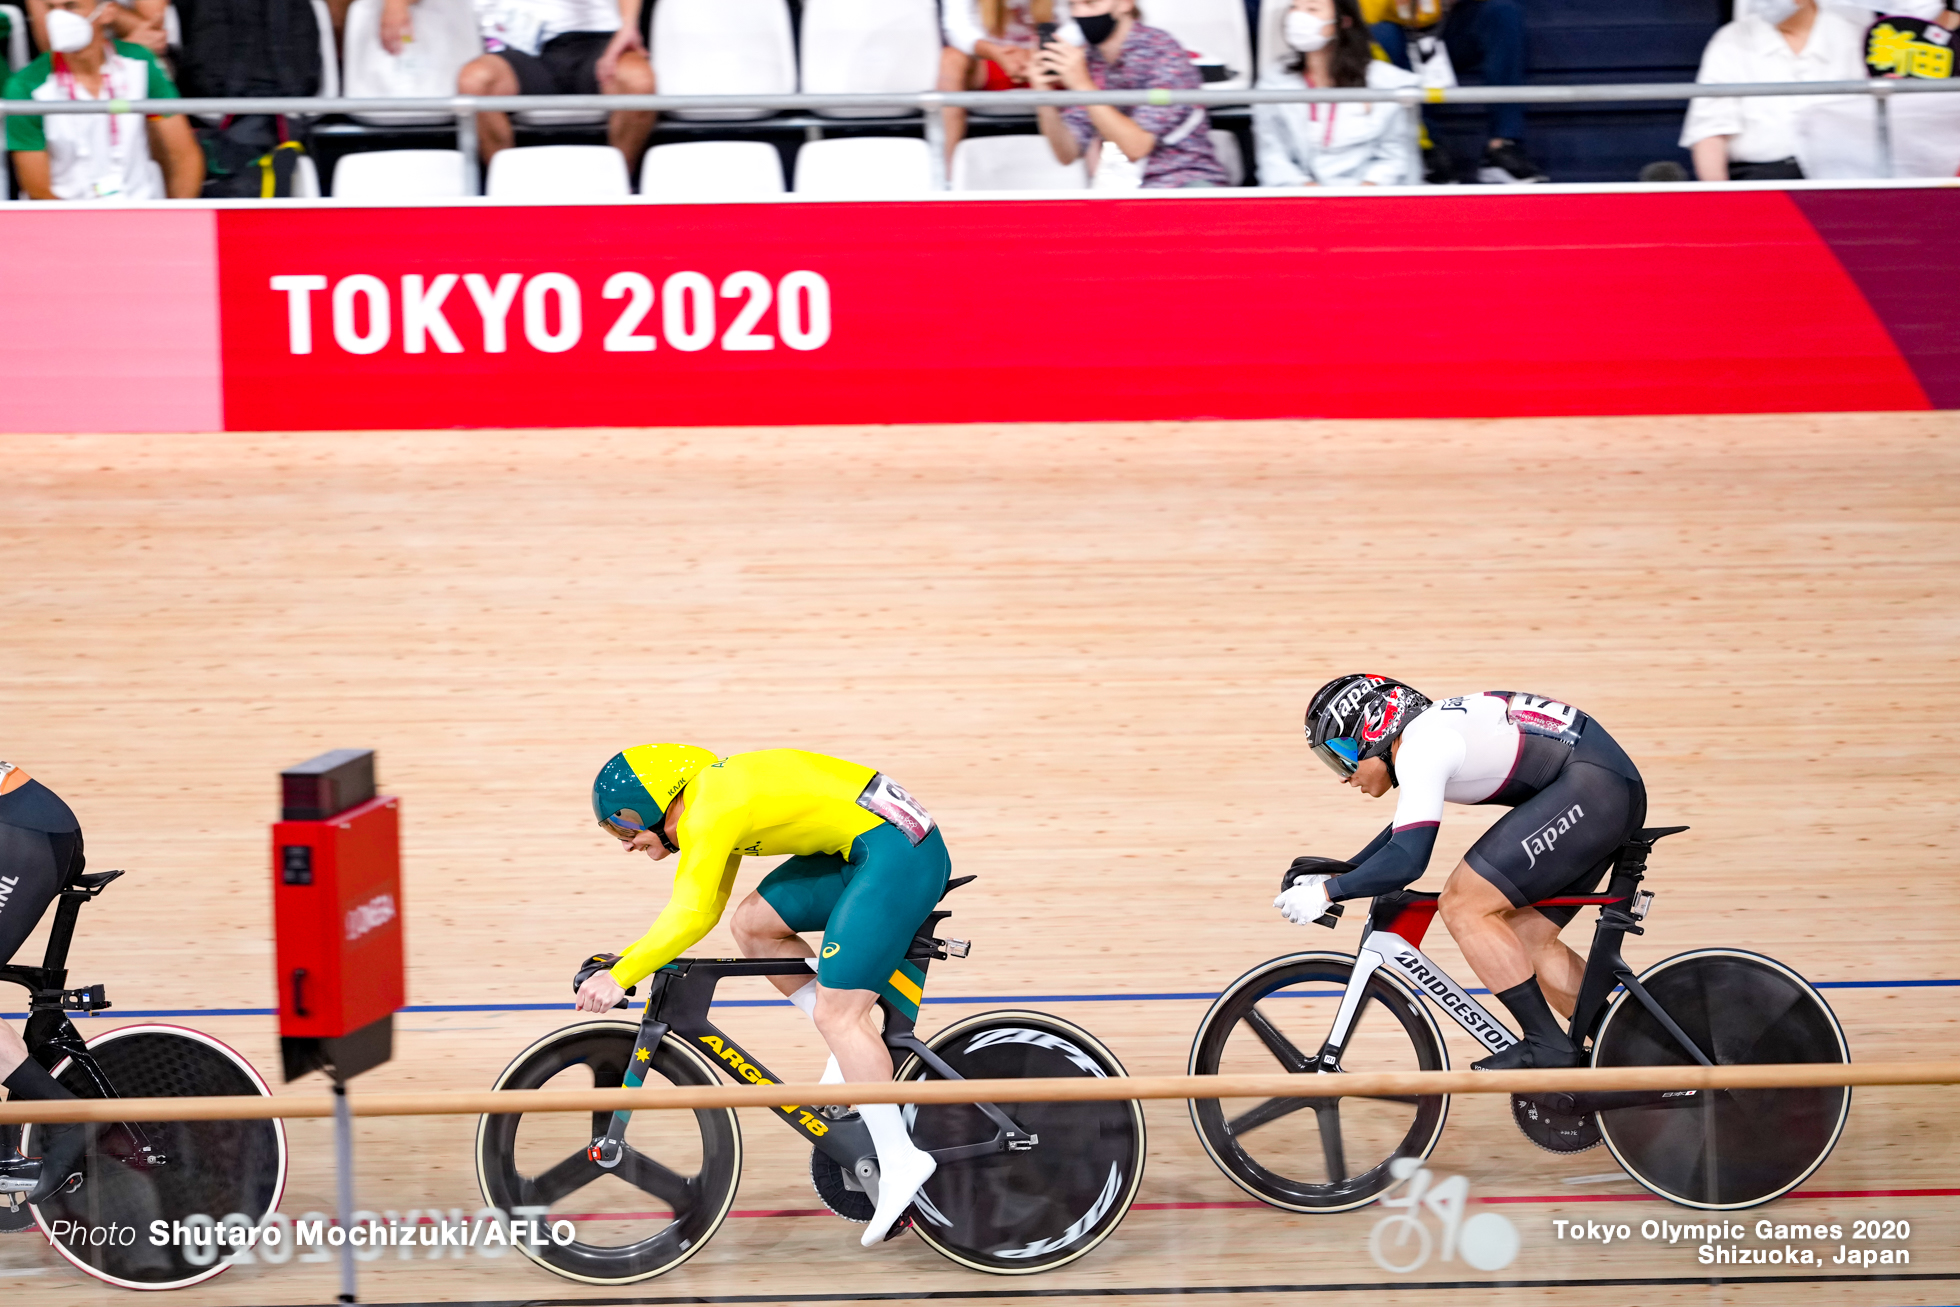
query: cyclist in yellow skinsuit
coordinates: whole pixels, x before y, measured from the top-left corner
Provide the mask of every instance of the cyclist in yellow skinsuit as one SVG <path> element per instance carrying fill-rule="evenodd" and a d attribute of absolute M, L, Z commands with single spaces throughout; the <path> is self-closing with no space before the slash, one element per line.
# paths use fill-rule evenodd
<path fill-rule="evenodd" d="M 713 928 L 726 908 L 742 857 L 792 854 L 738 905 L 732 927 L 745 956 L 813 958 L 817 979 L 771 978 L 818 1027 L 844 1080 L 871 1083 L 892 1078 L 892 1061 L 871 1016 L 880 993 L 916 1012 L 919 976 L 902 962 L 914 934 L 945 890 L 951 862 L 931 816 L 901 788 L 867 766 L 800 750 L 771 750 L 721 757 L 689 745 L 653 744 L 623 750 L 603 766 L 593 786 L 594 818 L 630 852 L 643 852 L 656 861 L 680 854 L 672 896 L 647 933 L 579 988 L 578 1005 L 582 1011 L 607 1012 L 624 998 L 624 990 L 680 956 Z M 935 1168 L 935 1161 L 912 1143 L 897 1104 L 866 1104 L 858 1109 L 874 1140 L 880 1173 L 875 1214 L 861 1241 L 866 1247 L 879 1243 Z M 820 959 L 798 932 L 824 931 Z"/>

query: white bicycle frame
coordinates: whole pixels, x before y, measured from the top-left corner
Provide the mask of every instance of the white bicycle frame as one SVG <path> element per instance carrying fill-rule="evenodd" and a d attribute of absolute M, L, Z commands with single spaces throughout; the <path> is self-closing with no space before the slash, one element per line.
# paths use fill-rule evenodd
<path fill-rule="evenodd" d="M 1377 969 L 1385 968 L 1410 983 L 1410 987 L 1433 1002 L 1490 1052 L 1500 1052 L 1516 1043 L 1517 1037 L 1453 981 L 1447 973 L 1412 944 L 1393 930 L 1370 930 L 1359 944 L 1356 960 L 1324 1048 L 1344 1050 L 1369 980 Z"/>

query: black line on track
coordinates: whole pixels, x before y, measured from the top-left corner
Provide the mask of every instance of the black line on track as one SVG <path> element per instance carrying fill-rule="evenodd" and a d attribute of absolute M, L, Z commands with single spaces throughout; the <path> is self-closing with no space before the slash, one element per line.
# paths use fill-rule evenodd
<path fill-rule="evenodd" d="M 549 1298 L 376 1304 L 372 1307 L 680 1307 L 778 1303 L 820 1303 L 1158 1297 L 1268 1293 L 1318 1293 L 1384 1291 L 1609 1287 L 1745 1286 L 1755 1284 L 1811 1284 L 1896 1281 L 1911 1282 L 1960 1280 L 1960 1272 L 1938 1272 L 1893 1274 L 1797 1275 L 1735 1277 L 1701 1276 L 1523 1280 L 1391 1281 L 1345 1283 L 1113 1288 L 966 1290 L 806 1294 L 679 1295 L 655 1297 Z"/>

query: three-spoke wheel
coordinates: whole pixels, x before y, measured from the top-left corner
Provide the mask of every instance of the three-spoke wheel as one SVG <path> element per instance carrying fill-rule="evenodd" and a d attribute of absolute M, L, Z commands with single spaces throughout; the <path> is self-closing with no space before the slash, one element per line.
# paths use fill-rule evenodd
<path fill-rule="evenodd" d="M 276 1210 L 285 1182 L 287 1155 L 284 1128 L 279 1120 L 193 1120 L 95 1126 L 83 1186 L 71 1193 L 57 1194 L 31 1209 L 44 1234 L 61 1255 L 94 1278 L 131 1289 L 172 1289 L 197 1284 L 221 1272 L 228 1262 L 193 1244 L 151 1244 L 151 1222 L 160 1221 L 187 1226 L 257 1226 Z M 88 1040 L 87 1051 L 119 1097 L 265 1096 L 271 1092 L 250 1064 L 232 1049 L 200 1031 L 146 1023 L 117 1028 Z M 88 1070 L 71 1058 L 53 1068 L 57 1081 L 81 1098 L 102 1098 L 102 1090 Z M 22 1150 L 38 1154 L 40 1126 L 27 1126 Z"/>
<path fill-rule="evenodd" d="M 476 1153 L 479 1183 L 485 1202 L 514 1218 L 571 1223 L 576 1233 L 569 1243 L 518 1241 L 519 1249 L 558 1275 L 592 1284 L 618 1285 L 643 1280 L 671 1270 L 696 1253 L 723 1222 L 734 1200 L 741 1167 L 741 1139 L 734 1109 L 635 1112 L 627 1128 L 622 1156 L 610 1169 L 590 1159 L 586 1149 L 611 1125 L 611 1112 L 485 1115 L 479 1122 Z M 626 1022 L 602 1021 L 565 1028 L 542 1038 L 518 1056 L 495 1082 L 495 1089 L 619 1087 L 634 1056 L 640 1027 Z M 715 1085 L 718 1077 L 708 1064 L 670 1034 L 640 1069 L 644 1084 Z"/>
<path fill-rule="evenodd" d="M 1674 1096 L 1660 1103 L 1600 1111 L 1599 1127 L 1616 1160 L 1648 1190 L 1683 1205 L 1710 1210 L 1731 1210 L 1758 1205 L 1788 1192 L 1822 1165 L 1842 1132 L 1852 1095 L 1846 1085 L 1814 1088 L 1702 1091 Z M 1774 1063 L 1849 1063 L 1848 1047 L 1838 1021 L 1820 994 L 1797 973 L 1770 958 L 1737 949 L 1711 948 L 1669 957 L 1638 978 L 1655 1002 L 1717 1066 Z M 1624 991 L 1608 1011 L 1595 1038 L 1594 1067 L 1691 1066 L 1695 1061 L 1647 1007 Z"/>
<path fill-rule="evenodd" d="M 1034 1142 L 1027 1148 L 943 1161 L 914 1202 L 914 1231 L 937 1252 L 964 1267 L 997 1274 L 1025 1274 L 1052 1269 L 1078 1259 L 1103 1242 L 1127 1214 L 1140 1185 L 1146 1153 L 1144 1116 L 1139 1101 L 1010 1102 L 999 1106 Z M 967 1018 L 932 1036 L 927 1045 L 963 1078 L 1116 1077 L 1127 1074 L 1113 1054 L 1084 1029 L 1050 1015 L 1025 1011 L 996 1011 Z M 908 1105 L 904 1111 L 915 1142 L 928 1151 L 985 1144 L 997 1137 L 998 1124 L 973 1104 Z M 930 1069 L 914 1054 L 896 1070 L 899 1081 L 932 1079 Z"/>
<path fill-rule="evenodd" d="M 1447 1115 L 1447 1095 L 1370 1096 L 1191 1100 L 1192 1119 L 1206 1151 L 1237 1185 L 1271 1205 L 1300 1212 L 1335 1212 L 1365 1205 L 1394 1185 L 1389 1164 L 1398 1157 L 1426 1158 L 1437 1143 Z M 1199 1025 L 1189 1064 L 1190 1074 L 1318 1074 L 1315 1061 L 1334 1024 L 1354 964 L 1350 955 L 1315 951 L 1273 959 L 1240 977 L 1220 995 Z M 1393 977 L 1378 969 L 1370 978 L 1336 1062 L 1340 1072 L 1397 1072 L 1448 1068 L 1441 1033 L 1423 1003 Z"/>

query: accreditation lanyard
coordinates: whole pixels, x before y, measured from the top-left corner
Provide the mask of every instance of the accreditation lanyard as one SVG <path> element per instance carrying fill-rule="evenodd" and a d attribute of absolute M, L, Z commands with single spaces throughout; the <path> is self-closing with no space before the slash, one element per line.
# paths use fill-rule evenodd
<path fill-rule="evenodd" d="M 101 73 L 103 94 L 99 96 L 83 96 L 77 80 L 70 70 L 64 55 L 55 53 L 53 63 L 57 83 L 70 100 L 89 99 L 114 99 L 111 81 L 111 60 L 105 56 Z M 112 113 L 108 116 L 110 141 L 112 149 L 119 145 L 119 119 L 121 115 Z"/>
<path fill-rule="evenodd" d="M 1339 107 L 1338 103 L 1329 102 L 1326 106 L 1328 112 L 1323 134 L 1322 149 L 1331 149 L 1331 140 L 1337 111 Z M 1309 105 L 1310 120 L 1318 122 L 1321 103 L 1316 102 Z M 1317 84 L 1313 76 L 1308 72 L 1302 75 L 1309 88 L 1316 88 Z"/>

